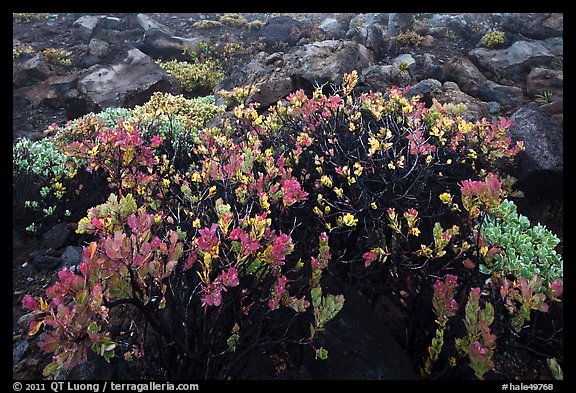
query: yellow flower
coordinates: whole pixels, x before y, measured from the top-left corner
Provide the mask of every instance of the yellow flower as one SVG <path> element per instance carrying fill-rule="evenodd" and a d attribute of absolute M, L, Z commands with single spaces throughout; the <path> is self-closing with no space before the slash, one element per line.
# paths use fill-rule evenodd
<path fill-rule="evenodd" d="M 358 219 L 357 219 L 350 213 L 346 213 L 342 218 L 343 222 L 346 226 L 351 227 L 356 226 Z"/>
<path fill-rule="evenodd" d="M 410 229 L 410 233 L 415 236 L 418 237 L 420 233 L 420 230 L 416 227 L 414 227 Z"/>
<path fill-rule="evenodd" d="M 377 204 L 374 202 L 371 203 L 371 208 L 374 210 L 378 209 L 377 208 Z"/>
<path fill-rule="evenodd" d="M 194 172 L 191 177 L 191 180 L 194 182 L 201 182 L 202 179 L 200 174 L 198 172 Z"/>
<path fill-rule="evenodd" d="M 442 203 L 447 205 L 452 203 L 452 198 L 453 198 L 450 193 L 445 192 L 441 194 L 440 195 L 439 197 Z"/>
<path fill-rule="evenodd" d="M 360 176 L 362 174 L 363 170 L 363 169 L 362 165 L 358 162 L 357 162 L 353 165 L 355 169 L 354 172 L 355 175 L 356 173 L 356 176 Z"/>
<path fill-rule="evenodd" d="M 193 227 L 199 229 L 201 226 L 200 220 L 201 219 L 197 218 L 193 221 Z"/>
<path fill-rule="evenodd" d="M 216 193 L 216 186 L 214 185 L 215 186 L 211 186 L 209 190 L 209 196 L 211 197 L 215 195 Z"/>
<path fill-rule="evenodd" d="M 320 180 L 322 184 L 323 185 L 330 188 L 332 187 L 332 180 L 327 175 L 323 175 Z"/>
<path fill-rule="evenodd" d="M 162 182 L 162 184 L 164 188 L 168 188 L 170 184 L 170 180 L 168 179 L 163 179 Z"/>
<path fill-rule="evenodd" d="M 380 150 L 381 146 L 379 140 L 371 136 L 369 139 L 370 149 L 369 147 L 368 153 L 369 155 L 373 155 L 376 151 Z"/>

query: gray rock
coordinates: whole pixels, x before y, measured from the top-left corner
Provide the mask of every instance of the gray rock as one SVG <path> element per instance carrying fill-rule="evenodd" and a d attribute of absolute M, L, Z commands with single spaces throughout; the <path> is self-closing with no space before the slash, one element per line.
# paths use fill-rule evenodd
<path fill-rule="evenodd" d="M 339 40 L 327 40 L 308 44 L 293 52 L 289 53 L 285 62 L 288 67 L 287 73 L 292 77 L 302 78 L 312 84 L 330 82 L 337 84 L 342 84 L 342 74 L 357 70 L 360 75 L 363 70 L 374 64 L 374 54 L 364 46 L 355 42 Z"/>
<path fill-rule="evenodd" d="M 31 263 L 36 269 L 43 270 L 50 270 L 58 268 L 62 263 L 62 259 L 58 257 L 47 255 L 40 252 L 34 252 L 32 255 Z"/>
<path fill-rule="evenodd" d="M 61 256 L 64 266 L 71 270 L 77 266 L 81 262 L 83 249 L 81 247 L 73 246 L 69 246 L 64 249 L 64 251 Z"/>
<path fill-rule="evenodd" d="M 490 111 L 488 104 L 478 99 L 463 92 L 456 83 L 447 80 L 442 87 L 442 91 L 435 94 L 434 97 L 440 104 L 446 104 L 451 103 L 456 104 L 463 103 L 468 108 L 461 114 L 466 118 L 471 121 L 479 120 L 489 115 Z"/>
<path fill-rule="evenodd" d="M 366 47 L 372 51 L 376 59 L 382 59 L 388 50 L 388 39 L 395 34 L 390 32 L 386 27 L 388 23 L 388 14 L 372 13 L 368 14 L 360 14 L 351 19 L 346 37 L 351 40 Z"/>
<path fill-rule="evenodd" d="M 93 38 L 89 42 L 88 46 L 89 50 L 89 54 L 99 58 L 105 58 L 109 53 L 109 44 L 105 41 L 99 39 Z"/>
<path fill-rule="evenodd" d="M 442 83 L 439 81 L 431 78 L 420 81 L 411 87 L 407 94 L 406 93 L 407 98 L 412 98 L 413 96 L 420 95 L 420 101 L 423 102 L 424 101 L 431 102 L 432 97 L 436 96 L 442 92 Z"/>
<path fill-rule="evenodd" d="M 395 86 L 403 87 L 412 84 L 414 80 L 409 72 L 400 70 L 399 66 L 391 65 L 373 65 L 364 70 L 361 75 L 362 80 L 368 90 L 379 91 L 383 92 L 390 87 Z"/>
<path fill-rule="evenodd" d="M 171 35 L 175 34 L 173 30 L 162 24 L 158 22 L 148 15 L 142 13 L 138 13 L 136 17 L 137 22 L 142 28 L 146 32 L 152 29 L 158 29 L 163 31 Z"/>
<path fill-rule="evenodd" d="M 487 78 L 474 64 L 474 63 L 467 58 L 462 56 L 455 56 L 444 63 L 442 67 L 443 75 L 443 79 L 447 81 L 452 81 L 458 84 L 461 90 L 473 96 L 477 96 L 479 88 L 486 82 Z"/>
<path fill-rule="evenodd" d="M 333 38 L 341 38 L 346 34 L 340 22 L 335 18 L 330 17 L 325 19 L 319 24 L 319 28 L 325 32 L 328 37 Z"/>
<path fill-rule="evenodd" d="M 490 80 L 486 80 L 486 82 L 481 85 L 476 96 L 480 99 L 487 102 L 495 101 L 499 103 L 501 106 L 509 108 L 515 108 L 521 105 L 524 101 L 524 95 L 522 89 L 518 87 L 498 84 Z"/>
<path fill-rule="evenodd" d="M 78 18 L 73 24 L 73 32 L 76 36 L 85 41 L 88 41 L 94 37 L 100 29 L 111 30 L 121 30 L 123 27 L 123 22 L 120 18 L 101 15 L 85 15 Z"/>
<path fill-rule="evenodd" d="M 558 97 L 563 97 L 563 70 L 555 70 L 544 68 L 536 67 L 527 75 L 526 85 L 526 89 L 529 96 L 534 97 L 542 94 L 546 91 L 552 92 L 552 95 Z"/>
<path fill-rule="evenodd" d="M 15 364 L 19 362 L 22 358 L 29 347 L 29 345 L 28 341 L 24 340 L 20 340 L 14 344 L 13 347 L 13 364 Z"/>
<path fill-rule="evenodd" d="M 489 107 L 490 114 L 495 114 L 500 112 L 502 108 L 500 104 L 499 103 L 494 101 L 491 101 L 486 103 L 490 106 Z"/>
<path fill-rule="evenodd" d="M 272 46 L 286 44 L 292 46 L 296 44 L 296 40 L 292 32 L 293 30 L 301 27 L 303 23 L 289 16 L 279 16 L 268 19 L 264 25 L 260 30 L 260 34 L 264 39 L 265 45 Z"/>
<path fill-rule="evenodd" d="M 130 49 L 123 60 L 113 65 L 94 68 L 78 82 L 78 88 L 100 111 L 113 106 L 131 107 L 144 104 L 155 91 L 161 91 L 178 94 L 182 91 L 176 80 L 157 65 L 149 56 L 137 49 Z"/>
<path fill-rule="evenodd" d="M 90 40 L 92 37 L 98 24 L 98 22 L 101 16 L 90 15 L 86 15 L 80 17 L 73 23 L 74 33 L 80 38 L 86 41 Z"/>
<path fill-rule="evenodd" d="M 477 42 L 488 29 L 485 22 L 489 20 L 486 14 L 468 13 L 460 13 L 458 14 L 435 14 L 429 19 L 430 27 L 429 34 L 435 35 L 439 37 L 443 35 L 447 30 L 453 32 L 459 37 L 463 38 L 472 42 Z"/>
<path fill-rule="evenodd" d="M 500 25 L 502 29 L 519 34 L 525 37 L 538 40 L 553 37 L 563 36 L 563 13 L 503 13 L 498 15 Z"/>
<path fill-rule="evenodd" d="M 499 102 L 501 106 L 512 107 L 516 107 L 522 104 L 524 99 L 522 89 L 514 86 L 510 86 L 502 85 L 488 79 L 469 59 L 460 56 L 456 56 L 443 65 L 443 75 L 446 80 L 455 82 L 463 92 L 486 102 L 495 101 Z"/>
<path fill-rule="evenodd" d="M 182 61 L 190 59 L 190 54 L 201 50 L 201 43 L 206 43 L 210 44 L 211 40 L 206 37 L 202 37 L 186 38 L 172 35 L 164 30 L 155 28 L 149 28 L 144 35 L 141 51 L 152 57 L 167 60 L 172 60 L 174 59 Z"/>
<path fill-rule="evenodd" d="M 412 56 L 411 54 L 401 54 L 392 60 L 392 65 L 399 68 L 401 67 L 403 63 L 406 63 L 409 69 L 413 72 L 416 70 L 416 61 Z"/>
<path fill-rule="evenodd" d="M 14 87 L 30 86 L 31 85 L 47 79 L 53 72 L 50 68 L 44 61 L 41 55 L 37 55 L 20 64 L 16 64 L 13 68 L 13 83 Z"/>
<path fill-rule="evenodd" d="M 259 81 L 256 85 L 259 89 L 259 92 L 249 97 L 248 102 L 259 102 L 263 108 L 265 108 L 290 94 L 294 89 L 292 79 L 288 76 L 282 73 L 276 72 L 278 73 L 273 73 Z"/>
<path fill-rule="evenodd" d="M 55 225 L 44 234 L 42 238 L 42 246 L 46 248 L 54 249 L 55 250 L 60 248 L 64 243 L 67 239 L 71 232 L 66 222 L 61 222 Z"/>
<path fill-rule="evenodd" d="M 564 52 L 563 51 L 563 38 L 561 37 L 552 37 L 554 38 L 550 38 L 543 40 L 542 39 L 542 44 L 556 56 L 563 56 Z"/>
<path fill-rule="evenodd" d="M 517 110 L 510 118 L 513 124 L 509 130 L 513 140 L 524 140 L 525 150 L 517 155 L 517 165 L 511 169 L 511 174 L 518 179 L 516 186 L 528 196 L 539 197 L 561 197 L 563 189 L 563 126 L 552 119 L 551 115 L 534 103 L 530 103 Z"/>
<path fill-rule="evenodd" d="M 29 312 L 19 317 L 17 322 L 18 326 L 19 327 L 26 332 L 28 328 L 30 323 L 34 320 L 34 312 Z"/>
<path fill-rule="evenodd" d="M 388 32 L 388 37 L 393 37 L 402 32 L 405 32 L 412 29 L 415 21 L 413 13 L 390 13 L 388 16 L 387 26 Z"/>
<path fill-rule="evenodd" d="M 496 73 L 503 77 L 518 81 L 523 80 L 533 67 L 547 64 L 555 58 L 554 54 L 544 46 L 542 42 L 538 41 L 517 41 L 509 47 L 504 49 L 496 49 L 478 48 L 474 49 L 468 53 L 469 58 L 480 68 L 485 71 Z"/>

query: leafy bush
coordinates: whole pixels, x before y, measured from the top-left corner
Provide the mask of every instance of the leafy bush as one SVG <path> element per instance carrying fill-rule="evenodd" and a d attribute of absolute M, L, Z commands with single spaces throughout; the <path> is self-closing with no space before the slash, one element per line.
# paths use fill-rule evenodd
<path fill-rule="evenodd" d="M 18 43 L 15 42 L 13 45 L 13 59 L 19 58 L 20 56 L 25 55 L 30 55 L 34 56 L 35 52 L 34 48 L 29 45 L 25 45 Z"/>
<path fill-rule="evenodd" d="M 50 14 L 48 13 L 13 13 L 13 22 L 31 22 L 43 20 L 48 18 Z"/>
<path fill-rule="evenodd" d="M 563 277 L 563 262 L 561 256 L 554 250 L 560 241 L 557 236 L 541 225 L 532 226 L 528 218 L 517 213 L 516 205 L 512 201 L 504 200 L 499 206 L 491 211 L 486 217 L 480 231 L 484 244 L 495 245 L 499 250 L 490 258 L 485 258 L 485 265 L 480 265 L 481 270 L 487 273 L 494 272 L 504 277 L 511 275 L 517 278 L 524 278 L 529 280 L 539 274 L 548 284 Z"/>
<path fill-rule="evenodd" d="M 237 13 L 226 13 L 219 18 L 219 22 L 225 25 L 238 28 L 247 26 L 248 25 L 248 21 L 244 16 Z"/>
<path fill-rule="evenodd" d="M 526 321 L 526 308 L 544 311 L 546 301 L 556 301 L 561 294 L 561 281 L 550 283 L 548 300 L 538 294 L 537 283 L 494 276 L 488 285 L 478 266 L 497 254 L 503 240 L 485 232 L 514 219 L 497 173 L 524 147 L 520 141 L 513 142 L 507 132 L 510 122 L 505 119 L 470 122 L 439 107 L 426 108 L 418 97 L 406 98 L 407 89 L 392 88 L 387 92 L 354 93 L 358 77 L 356 72 L 344 75 L 342 85 L 315 89 L 310 95 L 298 89 L 262 113 L 257 102 L 245 102 L 253 87 L 248 86 L 218 93 L 229 100 L 230 111 L 217 122 L 204 123 L 220 108 L 195 121 L 186 99 L 161 94 L 129 115 L 91 121 L 95 130 L 87 137 L 69 141 L 64 150 L 83 161 L 89 170 L 106 175 L 113 194 L 87 212 L 78 224 L 78 232 L 93 238 L 84 252 L 79 274 L 66 272 L 47 292 L 48 301 L 26 297 L 24 306 L 38 313 L 30 331 L 39 332 L 39 324 L 49 328 L 42 345 L 55 355 L 45 374 L 53 374 L 85 360 L 88 348 L 110 358 L 113 351 L 138 362 L 145 355 L 150 376 L 174 378 L 233 378 L 256 348 L 272 348 L 278 343 L 308 346 L 319 359 L 326 359 L 329 349 L 314 345 L 319 335 L 345 304 L 343 295 L 327 293 L 323 285 L 326 274 L 364 274 L 365 270 L 384 271 L 388 280 L 405 274 L 422 289 L 406 295 L 417 300 L 430 296 L 437 321 L 433 340 L 424 363 L 423 376 L 431 376 L 446 350 L 456 350 L 460 358 L 467 357 L 478 379 L 492 368 L 497 336 L 490 328 L 496 310 L 507 308 L 518 324 Z M 140 312 L 139 332 L 149 323 L 151 334 L 126 343 L 109 331 L 105 316 L 118 305 L 129 305 Z M 446 325 L 464 312 L 465 337 L 449 337 Z M 462 312 L 456 304 L 460 292 L 469 296 Z M 455 273 L 460 268 L 469 276 L 458 285 Z M 68 337 L 60 326 L 78 321 Z M 198 122 L 189 128 L 180 119 Z M 430 286 L 429 277 L 443 277 Z M 489 298 L 481 308 L 481 294 Z"/>
<path fill-rule="evenodd" d="M 408 31 L 397 34 L 396 38 L 398 45 L 403 46 L 411 47 L 415 48 L 419 46 L 424 38 L 424 37 L 414 31 Z"/>
<path fill-rule="evenodd" d="M 217 83 L 225 77 L 218 62 L 213 59 L 209 58 L 204 60 L 197 60 L 192 63 L 184 61 L 171 60 L 166 62 L 158 61 L 159 66 L 172 75 L 181 83 L 184 91 L 189 92 L 195 92 L 199 91 L 206 92 L 211 92 Z"/>
<path fill-rule="evenodd" d="M 504 36 L 505 37 L 504 33 L 500 31 L 491 31 L 483 36 L 481 40 L 483 45 L 488 48 L 494 48 L 503 45 L 505 42 Z"/>
<path fill-rule="evenodd" d="M 220 21 L 212 20 L 200 20 L 202 21 L 198 21 L 193 24 L 193 27 L 199 29 L 213 29 L 222 27 L 223 25 Z"/>
<path fill-rule="evenodd" d="M 46 62 L 57 65 L 69 66 L 73 63 L 70 57 L 72 53 L 63 49 L 57 48 L 47 48 L 42 51 L 42 55 Z"/>

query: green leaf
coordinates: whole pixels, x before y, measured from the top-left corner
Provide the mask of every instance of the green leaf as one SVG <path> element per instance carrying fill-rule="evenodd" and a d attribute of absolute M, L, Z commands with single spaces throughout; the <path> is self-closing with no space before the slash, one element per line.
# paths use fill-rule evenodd
<path fill-rule="evenodd" d="M 51 375 L 53 375 L 59 372 L 61 367 L 55 362 L 51 362 L 44 368 L 42 372 L 43 376 L 47 377 Z"/>
<path fill-rule="evenodd" d="M 321 287 L 317 286 L 319 287 L 314 287 L 311 291 L 312 303 L 314 308 L 316 308 L 320 306 L 322 299 L 322 291 Z"/>
<path fill-rule="evenodd" d="M 491 274 L 491 270 L 483 264 L 479 264 L 478 267 L 480 272 L 484 274 Z"/>
<path fill-rule="evenodd" d="M 87 303 L 89 296 L 88 290 L 84 290 L 80 291 L 76 294 L 75 299 L 76 303 L 80 305 L 83 305 Z"/>
<path fill-rule="evenodd" d="M 326 360 L 328 357 L 328 351 L 322 347 L 321 347 L 317 349 L 316 350 L 316 359 Z"/>
<path fill-rule="evenodd" d="M 93 334 L 99 332 L 100 328 L 98 324 L 95 322 L 91 322 L 87 329 L 87 333 L 89 334 Z"/>

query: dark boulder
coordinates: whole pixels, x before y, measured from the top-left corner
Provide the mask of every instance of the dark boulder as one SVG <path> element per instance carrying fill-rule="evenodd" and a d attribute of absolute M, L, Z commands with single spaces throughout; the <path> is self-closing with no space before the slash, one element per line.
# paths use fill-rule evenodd
<path fill-rule="evenodd" d="M 511 169 L 512 175 L 518 179 L 516 186 L 528 196 L 533 197 L 552 197 L 561 198 L 563 190 L 563 126 L 551 118 L 550 114 L 534 103 L 529 103 L 518 110 L 509 118 L 513 123 L 510 129 L 510 133 L 514 140 L 524 140 L 525 150 L 517 155 L 517 166 Z"/>

